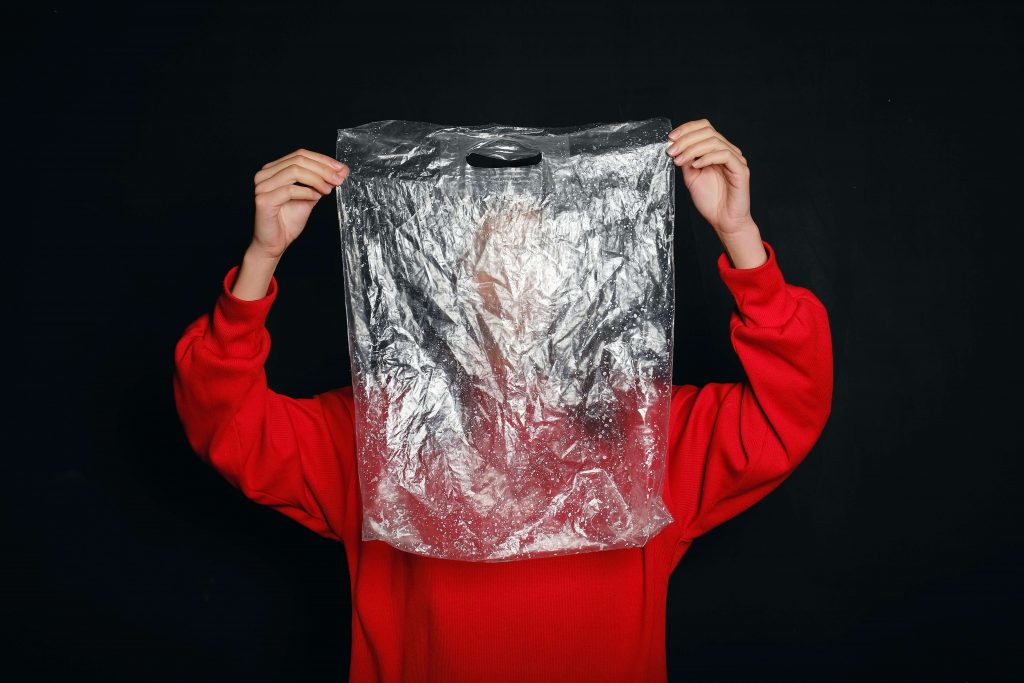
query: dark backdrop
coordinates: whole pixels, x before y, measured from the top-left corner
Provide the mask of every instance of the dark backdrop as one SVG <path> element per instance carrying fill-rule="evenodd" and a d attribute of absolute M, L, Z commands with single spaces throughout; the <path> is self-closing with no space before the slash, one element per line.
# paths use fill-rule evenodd
<path fill-rule="evenodd" d="M 189 8 L 168 3 L 115 10 L 46 5 L 8 21 L 9 113 L 25 115 L 8 133 L 7 269 L 16 295 L 7 335 L 16 339 L 14 413 L 5 458 L 7 515 L 6 648 L 37 666 L 32 678 L 170 681 L 343 679 L 348 669 L 350 602 L 343 548 L 246 499 L 191 453 L 176 417 L 171 387 L 173 345 L 187 323 L 212 307 L 224 272 L 239 260 L 252 231 L 252 176 L 262 164 L 302 146 L 332 155 L 336 128 L 389 118 L 460 124 L 562 125 L 668 116 L 676 123 L 705 117 L 743 150 L 752 169 L 752 212 L 789 282 L 814 290 L 829 310 L 834 339 L 835 395 L 832 417 L 814 451 L 792 477 L 760 504 L 697 541 L 671 579 L 667 657 L 672 680 L 875 678 L 974 680 L 1013 672 L 1019 641 L 1021 530 L 1014 507 L 1021 470 L 1018 323 L 1020 315 L 1021 13 L 1006 3 L 791 3 L 565 4 L 550 2 L 400 8 L 384 3 Z M 302 396 L 350 383 L 335 200 L 328 197 L 277 271 L 282 290 L 267 323 L 274 341 L 267 374 L 275 390 Z M 678 184 L 676 384 L 741 380 L 743 375 L 726 334 L 731 301 L 714 268 L 721 246 Z"/>

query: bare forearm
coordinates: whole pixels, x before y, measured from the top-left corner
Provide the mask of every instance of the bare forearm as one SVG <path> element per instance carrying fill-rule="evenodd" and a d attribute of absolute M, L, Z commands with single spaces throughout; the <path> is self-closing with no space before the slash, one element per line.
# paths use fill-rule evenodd
<path fill-rule="evenodd" d="M 250 301 L 261 299 L 266 295 L 272 278 L 281 257 L 271 257 L 260 253 L 251 245 L 246 251 L 236 277 L 231 293 L 239 299 Z"/>
<path fill-rule="evenodd" d="M 752 220 L 749 224 L 739 229 L 732 229 L 728 231 L 716 231 L 719 235 L 724 248 L 733 267 L 740 269 L 748 269 L 762 265 L 769 259 L 762 243 L 762 237 L 756 224 Z"/>

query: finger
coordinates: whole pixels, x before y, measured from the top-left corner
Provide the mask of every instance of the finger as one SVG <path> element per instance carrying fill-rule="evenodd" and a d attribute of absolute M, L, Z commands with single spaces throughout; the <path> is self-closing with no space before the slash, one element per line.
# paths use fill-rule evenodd
<path fill-rule="evenodd" d="M 319 177 L 331 187 L 339 185 L 347 178 L 351 170 L 346 164 L 341 170 L 336 171 L 312 160 L 298 158 L 292 163 L 287 163 L 259 171 L 254 178 L 256 186 L 292 166 L 298 166 L 309 170 Z"/>
<path fill-rule="evenodd" d="M 699 168 L 714 164 L 720 164 L 725 165 L 727 169 L 737 174 L 742 174 L 749 173 L 749 167 L 741 162 L 738 158 L 731 150 L 725 149 L 720 149 L 702 156 L 693 162 L 692 167 Z"/>
<path fill-rule="evenodd" d="M 273 175 L 255 185 L 255 194 L 262 194 L 276 189 L 284 185 L 297 183 L 311 187 L 317 190 L 322 194 L 328 194 L 331 190 L 333 185 L 314 172 L 296 164 L 286 166 Z"/>
<path fill-rule="evenodd" d="M 693 121 L 687 122 L 676 128 L 667 135 L 675 143 L 668 148 L 675 151 L 668 152 L 673 155 L 682 149 L 679 143 L 688 144 L 691 137 L 694 140 L 702 139 L 712 134 L 716 135 L 724 142 L 732 147 L 738 156 L 742 157 L 742 153 L 740 149 L 728 140 L 718 131 L 714 128 L 706 118 Z M 699 131 L 700 135 L 696 135 Z"/>
<path fill-rule="evenodd" d="M 271 166 L 277 165 L 286 160 L 297 156 L 301 156 L 316 160 L 340 170 L 341 162 L 329 156 L 308 150 L 304 148 L 299 149 L 280 158 L 265 164 L 262 168 L 267 168 Z"/>
<path fill-rule="evenodd" d="M 287 166 L 272 176 L 255 185 L 255 193 L 259 194 L 271 191 L 287 184 L 298 182 L 317 189 L 323 194 L 327 194 L 332 191 L 334 184 L 325 180 L 317 173 L 296 164 Z"/>
<path fill-rule="evenodd" d="M 296 185 L 285 185 L 274 190 L 256 196 L 256 202 L 258 207 L 269 206 L 280 206 L 291 200 L 305 200 L 318 201 L 322 195 L 312 188 Z"/>
<path fill-rule="evenodd" d="M 321 161 L 307 157 L 297 156 L 290 157 L 280 162 L 271 162 L 256 172 L 255 182 L 261 182 L 275 173 L 294 164 L 304 167 L 323 175 L 326 180 L 331 175 L 341 171 L 342 169 L 333 167 Z"/>
<path fill-rule="evenodd" d="M 316 172 L 322 176 L 326 182 L 331 182 L 335 179 L 331 177 L 340 174 L 348 167 L 343 164 L 341 169 L 330 166 L 318 160 L 302 156 L 295 156 L 289 158 L 285 161 L 264 167 L 254 175 L 254 183 L 258 184 L 264 180 L 290 165 L 298 165 Z"/>
<path fill-rule="evenodd" d="M 303 157 L 315 160 L 338 169 L 343 163 L 329 156 L 308 150 L 304 148 L 301 148 L 265 164 L 262 168 L 278 165 L 287 160 L 297 157 Z"/>
<path fill-rule="evenodd" d="M 668 137 L 673 140 L 677 140 L 680 136 L 703 127 L 711 125 L 709 121 L 705 118 L 685 122 L 668 133 Z"/>
<path fill-rule="evenodd" d="M 725 145 L 719 140 L 713 137 L 709 137 L 704 139 L 686 144 L 672 155 L 674 164 L 679 166 L 687 163 L 695 158 L 718 149 L 725 149 Z"/>
<path fill-rule="evenodd" d="M 690 157 L 696 156 L 700 153 L 690 153 L 697 143 L 709 140 L 716 140 L 723 145 L 733 150 L 737 156 L 745 160 L 740 149 L 735 145 L 727 140 L 717 131 L 710 127 L 705 127 L 685 134 L 679 138 L 667 148 L 666 152 L 675 158 L 681 153 Z M 684 158 L 680 163 L 684 163 L 688 160 Z M 705 147 L 704 149 L 711 150 Z"/>

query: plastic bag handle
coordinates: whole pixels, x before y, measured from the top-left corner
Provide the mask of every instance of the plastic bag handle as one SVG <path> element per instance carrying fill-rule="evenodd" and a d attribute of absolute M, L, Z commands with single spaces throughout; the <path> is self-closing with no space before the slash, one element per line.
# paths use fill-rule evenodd
<path fill-rule="evenodd" d="M 539 150 L 535 155 L 514 159 L 503 159 L 474 152 L 466 156 L 466 161 L 470 166 L 486 168 L 499 168 L 529 166 L 539 164 L 542 158 L 542 154 Z"/>
<path fill-rule="evenodd" d="M 532 166 L 540 163 L 542 159 L 542 153 L 538 148 L 515 139 L 501 138 L 495 138 L 471 148 L 465 158 L 469 166 L 487 168 L 502 168 Z"/>

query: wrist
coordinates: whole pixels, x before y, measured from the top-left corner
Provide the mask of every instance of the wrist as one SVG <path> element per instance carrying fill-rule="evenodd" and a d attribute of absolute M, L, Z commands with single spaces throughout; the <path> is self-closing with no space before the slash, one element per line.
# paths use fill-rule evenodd
<path fill-rule="evenodd" d="M 753 219 L 749 215 L 744 220 L 733 222 L 716 224 L 712 224 L 713 228 L 722 240 L 738 238 L 744 239 L 751 234 L 755 234 L 759 235 L 759 228 Z"/>
<path fill-rule="evenodd" d="M 756 225 L 751 220 L 748 224 L 732 230 L 724 231 L 717 231 L 721 242 L 728 256 L 730 263 L 734 268 L 741 269 L 754 268 L 764 264 L 768 259 L 768 254 L 764 247 L 761 234 Z"/>
<path fill-rule="evenodd" d="M 273 254 L 253 241 L 247 248 L 243 256 L 243 260 L 247 260 L 254 265 L 260 264 L 276 266 L 283 254 Z"/>
<path fill-rule="evenodd" d="M 274 274 L 280 257 L 270 256 L 257 247 L 247 249 L 237 272 L 230 294 L 238 300 L 247 301 L 256 301 L 264 298 L 270 293 Z"/>

